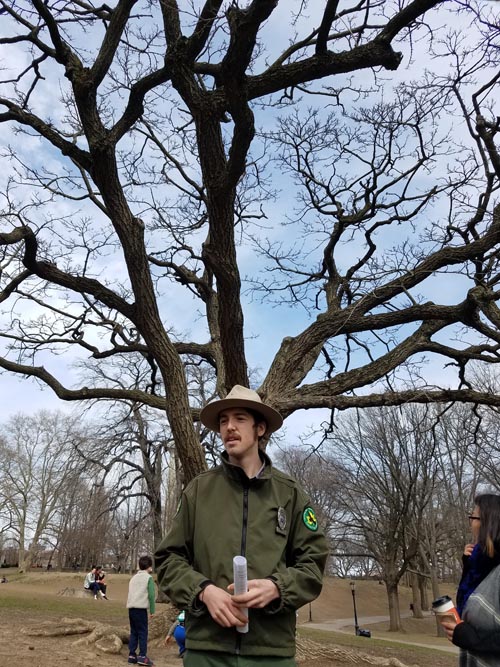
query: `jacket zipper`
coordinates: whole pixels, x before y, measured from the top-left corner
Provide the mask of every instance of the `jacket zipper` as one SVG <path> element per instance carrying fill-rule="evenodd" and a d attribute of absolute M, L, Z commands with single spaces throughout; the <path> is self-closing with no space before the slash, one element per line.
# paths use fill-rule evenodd
<path fill-rule="evenodd" d="M 243 515 L 242 532 L 241 547 L 241 551 L 240 555 L 245 557 L 246 551 L 247 524 L 248 522 L 248 494 L 249 490 L 248 487 L 244 487 L 243 494 Z"/>
<path fill-rule="evenodd" d="M 248 500 L 249 490 L 246 485 L 243 490 L 243 506 L 242 529 L 240 555 L 245 556 L 246 552 L 246 539 L 247 535 L 248 513 Z M 241 633 L 237 632 L 235 650 L 236 654 L 240 654 L 241 644 L 241 640 L 242 638 Z"/>

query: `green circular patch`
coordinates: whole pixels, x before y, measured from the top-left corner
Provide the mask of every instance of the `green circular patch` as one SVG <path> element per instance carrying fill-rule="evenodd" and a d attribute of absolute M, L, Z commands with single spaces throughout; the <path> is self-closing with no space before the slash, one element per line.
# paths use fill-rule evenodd
<path fill-rule="evenodd" d="M 306 507 L 303 513 L 303 521 L 305 525 L 309 530 L 313 531 L 317 531 L 318 525 L 317 519 L 314 510 L 310 507 Z"/>

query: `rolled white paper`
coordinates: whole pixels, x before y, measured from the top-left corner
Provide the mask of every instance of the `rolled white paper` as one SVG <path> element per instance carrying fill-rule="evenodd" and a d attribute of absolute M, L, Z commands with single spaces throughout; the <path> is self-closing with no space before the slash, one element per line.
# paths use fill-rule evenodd
<path fill-rule="evenodd" d="M 234 590 L 235 595 L 246 593 L 248 589 L 247 576 L 247 559 L 243 556 L 235 556 L 233 559 L 233 568 Z M 249 629 L 248 623 L 244 626 L 237 626 L 236 628 L 239 633 L 247 633 Z M 243 608 L 242 611 L 248 617 L 248 608 Z"/>

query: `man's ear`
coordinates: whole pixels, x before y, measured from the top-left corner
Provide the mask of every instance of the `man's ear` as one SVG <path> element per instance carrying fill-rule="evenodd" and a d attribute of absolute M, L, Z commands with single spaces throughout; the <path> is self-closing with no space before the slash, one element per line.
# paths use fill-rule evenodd
<path fill-rule="evenodd" d="M 263 436 L 265 433 L 267 429 L 267 425 L 266 422 L 259 422 L 257 425 L 257 434 L 259 438 Z"/>

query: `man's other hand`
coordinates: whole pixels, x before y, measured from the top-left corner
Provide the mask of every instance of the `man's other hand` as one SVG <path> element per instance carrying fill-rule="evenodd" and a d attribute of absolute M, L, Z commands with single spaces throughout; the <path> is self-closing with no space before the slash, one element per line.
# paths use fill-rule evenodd
<path fill-rule="evenodd" d="M 213 620 L 223 627 L 245 626 L 248 621 L 238 605 L 234 602 L 234 598 L 229 593 L 214 585 L 209 585 L 204 588 L 199 597 L 200 601 L 205 604 Z"/>
<path fill-rule="evenodd" d="M 248 591 L 242 594 L 232 596 L 233 603 L 239 607 L 248 608 L 264 608 L 271 602 L 280 597 L 279 589 L 271 579 L 254 579 L 248 581 Z M 227 589 L 231 594 L 234 590 L 234 584 L 230 584 Z"/>

